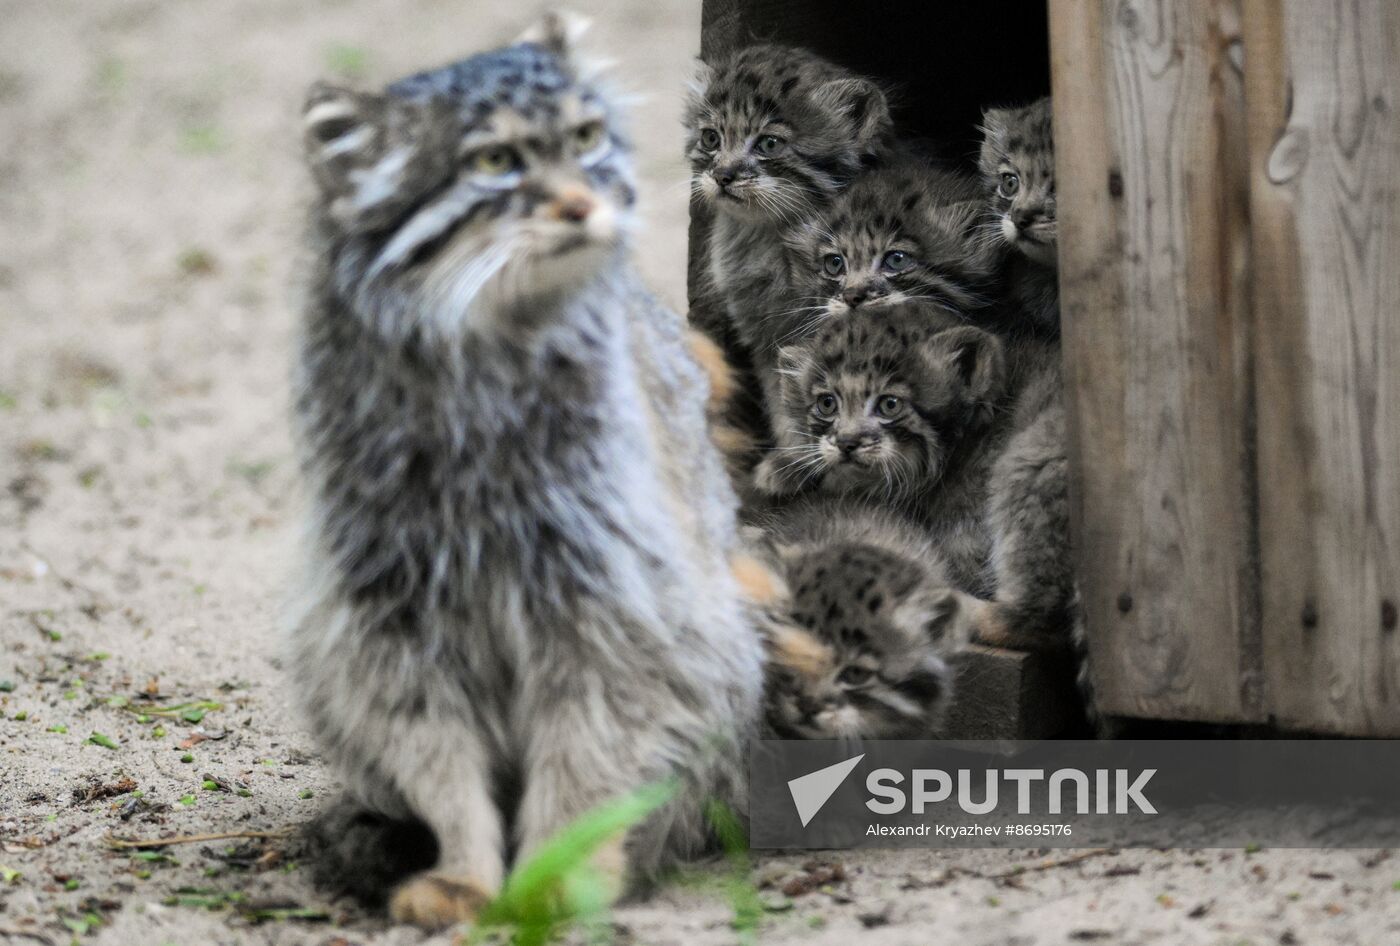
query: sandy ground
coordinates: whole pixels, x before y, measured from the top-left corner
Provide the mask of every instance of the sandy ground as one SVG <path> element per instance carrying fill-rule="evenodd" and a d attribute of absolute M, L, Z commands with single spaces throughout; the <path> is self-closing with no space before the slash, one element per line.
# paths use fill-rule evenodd
<path fill-rule="evenodd" d="M 375 83 L 512 37 L 531 17 L 530 2 L 195 0 L 2 0 L 0 7 L 0 406 L 0 942 L 136 944 L 303 943 L 325 946 L 418 943 L 423 937 L 319 896 L 279 838 L 185 844 L 154 860 L 107 848 L 103 838 L 281 830 L 304 821 L 335 788 L 291 714 L 278 660 L 278 619 L 297 516 L 297 484 L 285 419 L 303 174 L 298 164 L 296 110 L 304 86 L 328 73 Z M 1400 861 L 1383 852 L 1121 852 L 1076 859 L 1067 852 L 871 853 L 839 857 L 843 877 L 814 885 L 801 857 L 764 859 L 764 943 L 849 944 L 1251 943 L 1400 943 Z M 631 1 L 595 6 L 595 42 L 618 58 L 624 86 L 647 93 L 636 122 L 650 231 L 640 248 L 644 270 L 671 304 L 683 304 L 685 193 L 678 134 L 679 89 L 698 41 L 698 2 Z M 729 908 L 714 883 L 686 882 L 617 915 L 618 943 L 733 944 Z M 256 925 L 248 907 L 308 909 L 322 920 L 275 914 Z"/>

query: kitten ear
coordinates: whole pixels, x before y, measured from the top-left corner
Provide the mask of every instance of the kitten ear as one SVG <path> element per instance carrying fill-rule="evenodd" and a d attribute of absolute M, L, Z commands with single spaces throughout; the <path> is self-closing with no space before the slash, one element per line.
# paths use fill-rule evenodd
<path fill-rule="evenodd" d="M 979 603 L 976 599 L 952 588 L 937 588 L 921 592 L 899 607 L 891 617 L 900 626 L 915 628 L 940 652 L 947 653 L 959 650 L 972 641 L 974 617 Z"/>
<path fill-rule="evenodd" d="M 863 148 L 869 148 L 892 130 L 892 122 L 887 97 L 882 89 L 870 80 L 862 78 L 846 78 L 826 82 L 816 87 L 812 93 L 812 99 L 820 108 L 844 115 L 853 126 L 856 138 Z"/>
<path fill-rule="evenodd" d="M 1012 109 L 987 107 L 983 109 L 981 129 L 986 140 L 1000 139 L 1006 132 L 1012 113 Z"/>
<path fill-rule="evenodd" d="M 302 108 L 303 143 L 306 160 L 321 186 L 328 191 L 336 190 L 349 167 L 374 154 L 380 143 L 385 103 L 381 96 L 317 81 L 309 90 Z"/>
<path fill-rule="evenodd" d="M 780 377 L 784 382 L 797 380 L 814 365 L 814 359 L 808 346 L 799 344 L 781 347 L 777 354 L 777 370 Z"/>
<path fill-rule="evenodd" d="M 521 34 L 516 40 L 516 44 L 529 43 L 544 47 L 564 59 L 570 59 L 578 42 L 591 26 L 592 22 L 587 16 L 570 11 L 551 11 Z"/>
<path fill-rule="evenodd" d="M 704 98 L 715 75 L 713 67 L 704 61 L 696 59 L 694 76 L 687 83 L 687 90 L 694 100 L 699 100 Z"/>
<path fill-rule="evenodd" d="M 1002 391 L 1005 379 L 1005 358 L 1003 345 L 994 335 L 972 326 L 960 326 L 937 333 L 928 343 L 930 360 L 939 374 L 952 377 L 962 388 L 965 401 L 978 422 L 988 420 Z"/>

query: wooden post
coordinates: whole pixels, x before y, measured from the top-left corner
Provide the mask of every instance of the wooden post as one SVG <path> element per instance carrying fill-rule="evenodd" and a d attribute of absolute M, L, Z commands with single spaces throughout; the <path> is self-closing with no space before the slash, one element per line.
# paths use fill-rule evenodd
<path fill-rule="evenodd" d="M 1239 722 L 1263 718 L 1256 596 L 1250 417 L 1246 148 L 1236 9 L 1231 0 L 1051 0 L 1051 17 L 1064 352 L 1071 431 L 1075 540 L 1094 679 L 1103 710 L 1111 715 Z"/>
<path fill-rule="evenodd" d="M 1392 0 L 1245 0 L 1256 359 L 1264 662 L 1271 706 L 1280 723 L 1294 727 L 1369 736 L 1400 736 L 1400 350 L 1400 7 Z"/>

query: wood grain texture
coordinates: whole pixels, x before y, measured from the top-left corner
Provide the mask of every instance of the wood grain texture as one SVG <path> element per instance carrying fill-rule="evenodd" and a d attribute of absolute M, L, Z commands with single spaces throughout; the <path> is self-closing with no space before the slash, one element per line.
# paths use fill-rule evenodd
<path fill-rule="evenodd" d="M 1057 737 L 1084 726 L 1080 698 L 1075 686 L 1073 660 L 1067 652 L 1026 653 L 973 645 L 954 660 L 955 684 L 943 738 L 955 740 L 1031 740 Z"/>
<path fill-rule="evenodd" d="M 1219 0 L 1051 0 L 1051 40 L 1055 103 L 1065 361 L 1071 426 L 1075 539 L 1096 690 L 1106 714 L 1173 719 L 1244 721 L 1263 718 L 1258 645 L 1251 450 L 1248 432 L 1250 377 L 1246 147 L 1241 74 L 1230 58 L 1238 55 L 1236 5 Z"/>
<path fill-rule="evenodd" d="M 1388 0 L 1245 0 L 1256 348 L 1264 657 L 1271 708 L 1284 726 L 1358 735 L 1400 736 L 1400 514 L 1400 5 Z"/>

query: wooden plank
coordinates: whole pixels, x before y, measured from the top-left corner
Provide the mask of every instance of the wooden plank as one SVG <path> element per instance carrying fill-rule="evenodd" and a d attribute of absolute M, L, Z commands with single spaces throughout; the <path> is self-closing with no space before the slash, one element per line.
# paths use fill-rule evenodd
<path fill-rule="evenodd" d="M 1026 740 L 1059 737 L 1075 725 L 1084 726 L 1080 697 L 1074 683 L 1075 673 L 1072 656 L 1067 652 L 1026 653 L 974 645 L 954 658 L 954 696 L 942 738 L 958 740 Z"/>
<path fill-rule="evenodd" d="M 1102 710 L 1112 715 L 1226 721 L 1262 719 L 1248 419 L 1250 413 L 1247 198 L 1242 79 L 1230 60 L 1238 11 L 1231 0 L 1051 0 L 1051 16 L 1065 356 L 1073 475 L 1074 531 L 1095 684 Z"/>
<path fill-rule="evenodd" d="M 1400 6 L 1390 0 L 1245 0 L 1257 387 L 1264 654 L 1270 704 L 1279 722 L 1287 726 L 1357 735 L 1400 736 L 1400 638 L 1395 611 L 1400 604 Z"/>

